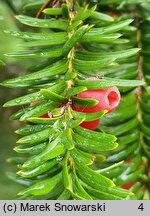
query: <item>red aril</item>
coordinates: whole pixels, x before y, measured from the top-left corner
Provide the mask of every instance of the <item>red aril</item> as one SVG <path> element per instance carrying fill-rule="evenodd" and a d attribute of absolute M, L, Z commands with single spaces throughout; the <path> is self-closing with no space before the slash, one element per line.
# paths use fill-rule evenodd
<path fill-rule="evenodd" d="M 93 90 L 87 90 L 82 92 L 78 94 L 77 95 L 78 98 L 92 98 L 97 100 L 98 102 L 98 104 L 94 106 L 89 108 L 76 106 L 75 104 L 72 105 L 72 109 L 79 112 L 92 113 L 101 111 L 106 110 L 108 111 L 107 114 L 115 110 L 119 104 L 121 97 L 120 98 L 120 93 L 117 87 L 113 87 L 109 88 Z M 83 122 L 80 126 L 87 128 L 91 130 L 92 130 L 96 129 L 98 126 L 98 118 L 97 120 L 89 122 Z M 91 77 L 87 78 L 87 80 L 91 80 L 92 83 L 92 80 L 101 80 L 99 79 L 94 77 Z M 90 123 L 93 126 L 91 127 L 90 128 Z M 89 123 L 89 127 L 88 125 Z M 93 127 L 94 129 L 92 129 Z"/>
<path fill-rule="evenodd" d="M 89 122 L 83 122 L 79 125 L 82 127 L 90 130 L 94 130 L 99 126 L 100 120 L 101 119 L 96 119 L 98 120 L 94 120 Z"/>
<path fill-rule="evenodd" d="M 133 181 L 135 182 L 132 182 L 122 185 L 121 188 L 128 190 L 137 182 Z"/>

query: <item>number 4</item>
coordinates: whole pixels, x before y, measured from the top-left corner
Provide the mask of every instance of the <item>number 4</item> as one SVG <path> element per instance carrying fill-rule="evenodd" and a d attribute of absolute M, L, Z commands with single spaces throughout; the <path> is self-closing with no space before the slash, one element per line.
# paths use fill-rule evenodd
<path fill-rule="evenodd" d="M 143 211 L 144 209 L 143 203 L 141 203 L 138 208 L 139 210 Z"/>

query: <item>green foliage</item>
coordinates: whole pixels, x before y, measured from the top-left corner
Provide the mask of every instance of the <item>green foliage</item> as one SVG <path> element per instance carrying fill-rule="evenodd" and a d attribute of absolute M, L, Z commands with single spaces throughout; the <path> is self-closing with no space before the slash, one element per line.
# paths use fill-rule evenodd
<path fill-rule="evenodd" d="M 11 179 L 28 187 L 18 193 L 28 199 L 77 199 L 81 200 L 106 199 L 114 200 L 131 199 L 149 199 L 147 195 L 150 179 L 148 175 L 148 166 L 150 158 L 149 137 L 150 132 L 149 127 L 150 112 L 149 105 L 149 67 L 148 58 L 150 54 L 147 42 L 149 38 L 149 17 L 144 21 L 144 25 L 140 26 L 141 14 L 147 11 L 144 4 L 139 1 L 119 1 L 108 0 L 101 1 L 106 13 L 100 12 L 101 8 L 97 0 L 97 6 L 93 4 L 82 5 L 81 1 L 75 1 L 73 5 L 67 0 L 56 9 L 51 3 L 48 8 L 43 11 L 45 15 L 38 19 L 30 15 L 43 5 L 44 1 L 40 1 L 24 4 L 25 14 L 15 16 L 20 23 L 25 25 L 26 31 L 13 31 L 5 30 L 5 34 L 19 39 L 22 51 L 6 53 L 7 58 L 26 59 L 30 62 L 35 61 L 28 74 L 5 81 L 0 85 L 11 88 L 23 88 L 31 91 L 27 94 L 4 103 L 4 107 L 20 106 L 19 110 L 11 116 L 11 119 L 26 122 L 27 126 L 17 130 L 16 133 L 22 136 L 17 142 L 18 145 L 13 149 L 23 157 L 11 159 L 8 161 L 18 164 L 20 169 L 16 175 L 9 173 Z M 87 89 L 92 90 L 118 86 L 122 95 L 122 100 L 117 110 L 110 114 L 106 115 L 106 111 L 90 114 L 74 112 L 71 107 L 72 103 L 82 106 L 90 107 L 98 104 L 96 99 L 79 99 L 75 95 Z M 101 123 L 97 131 L 92 131 L 79 127 L 80 123 L 97 119 L 101 117 Z M 125 183 L 136 182 L 129 191 L 121 188 Z M 90 76 L 104 78 L 99 80 L 84 80 Z M 120 16 L 112 17 L 106 14 L 113 11 Z M 45 112 L 49 114 L 50 118 L 40 118 Z M 136 11 L 129 13 L 130 7 L 135 7 Z M 127 160 L 132 160 L 127 164 L 123 162 Z M 108 4 L 115 4 L 111 9 Z M 37 101 L 36 105 L 30 104 Z M 44 63 L 40 62 L 44 57 Z M 25 105 L 23 110 L 21 105 Z"/>
<path fill-rule="evenodd" d="M 132 197 L 127 197 L 127 199 L 150 199 L 149 184 L 149 144 L 149 131 L 150 131 L 148 122 L 149 116 L 149 79 L 147 79 L 149 67 L 148 58 L 149 36 L 149 23 L 145 20 L 148 20 L 149 2 L 143 1 L 106 1 L 101 1 L 107 11 L 112 13 L 112 14 L 116 20 L 126 19 L 126 17 L 135 19 L 134 25 L 137 29 L 137 31 L 130 31 L 126 29 L 123 36 L 128 38 L 128 43 L 120 45 L 120 49 L 126 50 L 130 47 L 137 47 L 141 49 L 141 51 L 137 58 L 131 58 L 128 62 L 120 60 L 121 65 L 120 69 L 104 71 L 103 73 L 111 77 L 135 79 L 137 75 L 140 80 L 145 79 L 147 83 L 143 88 L 139 87 L 134 90 L 120 88 L 123 94 L 121 103 L 118 109 L 114 112 L 102 118 L 102 122 L 103 126 L 99 128 L 107 133 L 111 133 L 118 137 L 119 148 L 115 150 L 110 154 L 106 154 L 107 160 L 104 167 L 109 167 L 104 169 L 104 174 L 115 182 L 116 185 L 123 185 L 132 182 L 136 183 L 129 190 L 136 194 Z M 126 164 L 120 164 L 116 167 L 110 170 L 109 168 L 115 163 L 123 160 L 130 161 Z M 106 4 L 113 4 L 112 9 Z M 114 47 L 115 50 L 118 46 L 116 43 L 116 48 Z"/>
<path fill-rule="evenodd" d="M 17 39 L 14 38 L 14 43 L 12 43 L 12 37 L 9 36 L 11 35 L 6 35 L 4 32 L 5 29 L 15 31 L 17 31 L 17 28 L 14 21 L 12 17 L 12 13 L 10 9 L 5 3 L 5 1 L 1 2 L 0 0 L 0 29 L 1 27 L 0 36 L 0 44 L 5 44 L 5 46 L 1 46 L 0 53 L 0 59 L 4 61 L 8 61 L 7 60 L 3 54 L 6 52 L 11 52 L 15 49 L 19 49 L 13 44 L 15 44 L 17 43 Z M 2 64 L 1 60 L 0 62 L 0 66 Z"/>

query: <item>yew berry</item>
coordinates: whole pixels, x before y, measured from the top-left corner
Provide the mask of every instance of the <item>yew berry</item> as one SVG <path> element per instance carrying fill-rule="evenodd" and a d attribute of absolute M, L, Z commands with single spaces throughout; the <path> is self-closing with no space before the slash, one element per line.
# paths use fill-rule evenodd
<path fill-rule="evenodd" d="M 100 102 L 97 105 L 89 108 L 83 107 L 79 107 L 75 105 L 73 105 L 73 109 L 80 112 L 86 112 L 91 113 L 100 111 L 104 110 L 108 110 L 107 114 L 115 110 L 119 104 L 120 100 L 120 94 L 118 89 L 116 88 L 118 87 L 110 87 L 112 88 L 108 88 L 97 90 L 87 90 L 83 92 L 78 94 L 77 97 L 80 98 L 92 98 L 97 100 Z"/>
<path fill-rule="evenodd" d="M 72 109 L 79 112 L 83 112 L 90 113 L 97 112 L 105 110 L 107 110 L 107 114 L 115 110 L 119 104 L 120 100 L 120 93 L 117 87 L 113 87 L 109 88 L 93 90 L 87 90 L 82 92 L 77 95 L 78 98 L 92 98 L 97 100 L 98 102 L 98 104 L 94 106 L 89 108 L 83 107 L 79 107 L 74 104 L 72 105 Z M 83 122 L 80 126 L 91 130 L 95 130 L 98 126 L 98 120 L 100 119 L 95 120 L 90 122 Z M 90 77 L 86 79 L 89 80 L 100 80 L 94 77 Z"/>
<path fill-rule="evenodd" d="M 75 105 L 73 105 L 73 109 L 80 112 L 86 112 L 91 113 L 100 111 L 105 110 L 109 111 L 107 113 L 107 114 L 115 110 L 119 104 L 120 100 L 120 93 L 117 87 L 113 87 L 109 88 L 93 90 L 87 90 L 82 92 L 77 95 L 78 98 L 92 98 L 98 100 L 99 102 L 97 105 L 89 108 L 83 107 L 79 107 Z M 89 80 L 101 80 L 99 79 L 94 77 L 90 77 L 86 79 Z"/>

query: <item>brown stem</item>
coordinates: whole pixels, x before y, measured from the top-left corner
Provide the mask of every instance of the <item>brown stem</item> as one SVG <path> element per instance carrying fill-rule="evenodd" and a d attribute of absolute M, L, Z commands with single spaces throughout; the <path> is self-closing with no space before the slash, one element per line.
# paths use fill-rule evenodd
<path fill-rule="evenodd" d="M 50 4 L 52 0 L 47 0 L 42 6 L 38 12 L 37 11 L 36 18 L 39 18 L 44 9 L 47 8 L 49 4 Z"/>
<path fill-rule="evenodd" d="M 141 80 L 142 80 L 144 76 L 143 73 L 143 59 L 140 52 L 139 51 L 138 64 L 138 79 Z M 141 34 L 140 23 L 138 18 L 136 19 L 137 33 L 137 40 L 138 48 L 142 49 Z M 138 87 L 136 90 L 137 102 L 138 105 L 140 102 L 140 100 L 142 92 L 142 87 Z"/>

